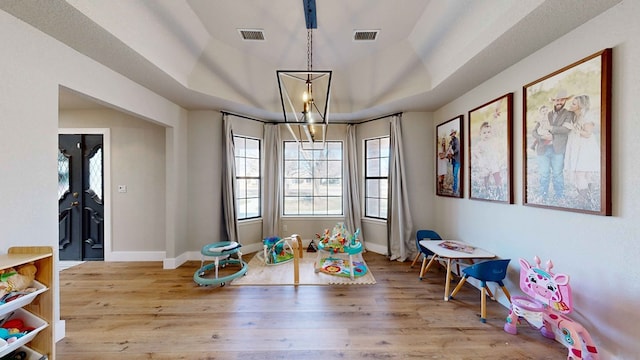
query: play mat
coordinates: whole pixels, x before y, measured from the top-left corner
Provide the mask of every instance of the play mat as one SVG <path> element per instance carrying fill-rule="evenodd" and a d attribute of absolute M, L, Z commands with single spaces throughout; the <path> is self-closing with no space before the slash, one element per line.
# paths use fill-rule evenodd
<path fill-rule="evenodd" d="M 321 261 L 320 271 L 324 273 L 337 276 L 350 277 L 349 261 L 346 259 L 327 257 L 329 258 L 323 258 Z M 366 264 L 362 261 L 353 261 L 354 269 L 354 277 L 358 277 L 362 276 L 366 274 L 368 270 Z"/>

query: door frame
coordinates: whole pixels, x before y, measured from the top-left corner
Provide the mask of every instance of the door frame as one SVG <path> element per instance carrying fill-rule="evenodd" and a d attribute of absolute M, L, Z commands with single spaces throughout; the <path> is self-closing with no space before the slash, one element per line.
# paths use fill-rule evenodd
<path fill-rule="evenodd" d="M 113 261 L 112 246 L 112 227 L 111 208 L 112 204 L 111 197 L 111 159 L 110 128 L 58 128 L 58 134 L 80 134 L 103 135 L 103 183 L 104 213 L 104 261 Z"/>

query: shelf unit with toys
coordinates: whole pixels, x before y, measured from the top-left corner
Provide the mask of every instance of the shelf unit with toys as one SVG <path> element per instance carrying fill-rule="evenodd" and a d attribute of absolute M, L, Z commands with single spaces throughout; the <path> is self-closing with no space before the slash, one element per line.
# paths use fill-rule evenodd
<path fill-rule="evenodd" d="M 0 272 L 18 269 L 22 266 L 29 264 L 34 264 L 37 270 L 33 281 L 30 287 L 33 291 L 17 296 L 12 300 L 0 305 L 0 323 L 5 324 L 12 322 L 22 324 L 28 330 L 7 342 L 0 344 L 0 358 L 17 351 L 24 352 L 27 360 L 55 359 L 55 345 L 53 329 L 54 304 L 53 299 L 53 272 L 54 264 L 52 247 L 42 246 L 9 247 L 7 254 L 0 255 Z"/>

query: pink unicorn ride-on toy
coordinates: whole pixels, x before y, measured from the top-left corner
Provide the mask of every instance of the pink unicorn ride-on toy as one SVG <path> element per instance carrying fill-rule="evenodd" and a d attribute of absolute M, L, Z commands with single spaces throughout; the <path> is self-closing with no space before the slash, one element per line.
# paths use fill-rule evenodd
<path fill-rule="evenodd" d="M 553 265 L 550 259 L 546 264 L 546 270 L 540 267 L 540 260 L 536 255 L 535 259 L 536 267 L 532 267 L 525 259 L 520 259 L 520 287 L 530 298 L 525 297 L 513 296 L 511 308 L 503 330 L 511 334 L 517 334 L 517 324 L 520 319 L 524 319 L 533 327 L 540 330 L 545 337 L 556 340 L 568 348 L 568 360 L 586 359 L 593 360 L 599 359 L 596 347 L 587 331 L 580 324 L 565 316 L 572 311 L 571 289 L 569 285 L 569 276 L 564 274 L 555 274 L 551 272 Z"/>

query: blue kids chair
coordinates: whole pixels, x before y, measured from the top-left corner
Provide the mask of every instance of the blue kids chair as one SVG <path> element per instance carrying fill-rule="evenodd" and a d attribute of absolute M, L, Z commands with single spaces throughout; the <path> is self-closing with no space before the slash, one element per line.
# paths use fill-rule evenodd
<path fill-rule="evenodd" d="M 511 303 L 511 298 L 510 294 L 504 285 L 503 281 L 507 273 L 507 269 L 510 259 L 502 259 L 500 260 L 489 260 L 477 263 L 465 268 L 462 270 L 463 276 L 449 297 L 449 300 L 453 298 L 465 283 L 468 277 L 471 277 L 480 280 L 481 292 L 481 322 L 486 322 L 486 296 L 488 291 L 489 296 L 493 298 L 491 292 L 487 286 L 487 282 L 494 282 L 498 284 Z"/>
<path fill-rule="evenodd" d="M 421 255 L 425 256 L 423 261 L 426 261 L 428 257 L 433 255 L 433 253 L 419 244 L 420 241 L 428 239 L 431 240 L 442 240 L 441 236 L 436 232 L 432 230 L 418 230 L 416 234 L 416 244 L 418 252 L 411 265 L 412 268 L 416 263 L 420 256 Z"/>

